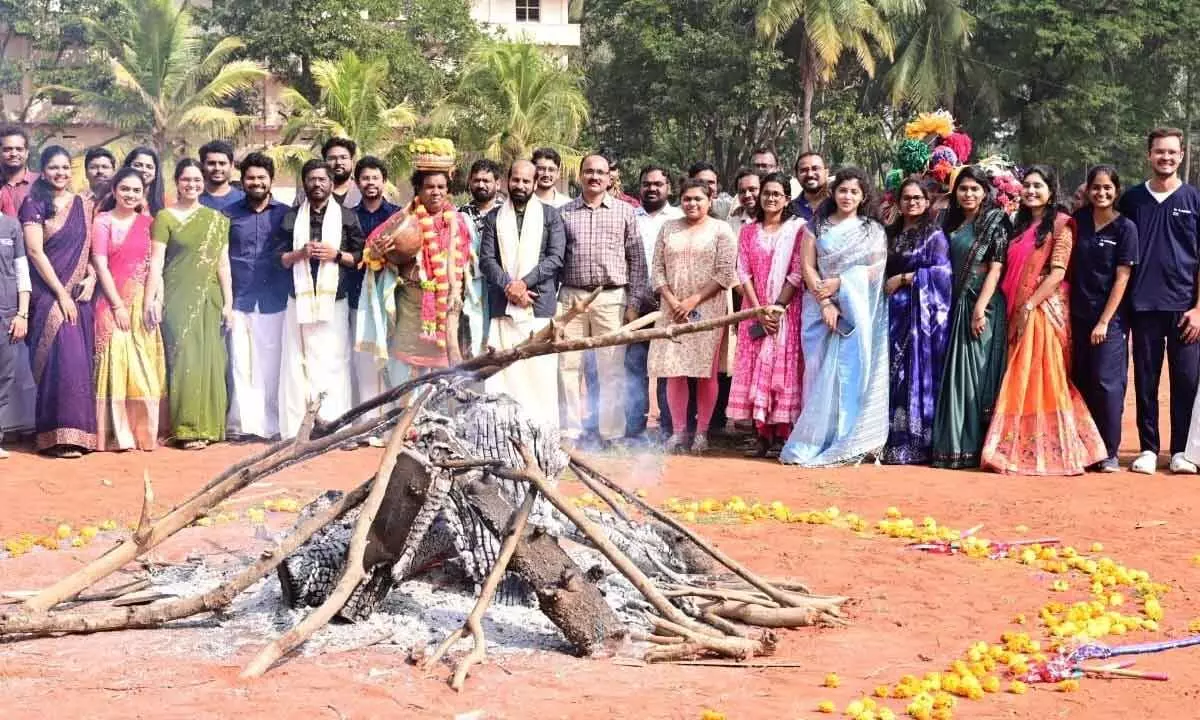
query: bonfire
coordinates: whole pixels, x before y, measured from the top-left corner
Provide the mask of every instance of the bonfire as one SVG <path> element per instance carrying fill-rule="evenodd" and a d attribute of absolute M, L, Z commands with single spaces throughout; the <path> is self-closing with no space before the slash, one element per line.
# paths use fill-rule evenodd
<path fill-rule="evenodd" d="M 151 518 L 152 486 L 147 476 L 141 517 L 133 534 L 88 564 L 0 616 L 0 635 L 16 638 L 160 627 L 175 620 L 226 609 L 241 592 L 276 572 L 286 606 L 311 609 L 301 621 L 265 645 L 243 670 L 245 678 L 261 675 L 335 617 L 352 623 L 371 616 L 396 584 L 437 568 L 477 592 L 477 601 L 461 627 L 420 660 L 426 669 L 435 668 L 455 643 L 469 636 L 474 646 L 455 666 L 450 685 L 460 690 L 471 667 L 487 657 L 482 618 L 498 594 L 536 604 L 580 656 L 609 652 L 623 641 L 639 642 L 647 662 L 713 657 L 739 661 L 772 653 L 778 628 L 844 624 L 843 598 L 814 595 L 801 581 L 761 577 L 597 470 L 583 455 L 563 447 L 556 429 L 533 422 L 512 399 L 476 393 L 477 381 L 522 358 L 659 339 L 719 328 L 776 308 L 750 310 L 704 321 L 640 331 L 643 321 L 600 337 L 566 340 L 559 331 L 591 301 L 584 299 L 520 346 L 482 355 L 413 380 L 358 406 L 328 425 L 315 422 L 320 398 L 313 399 L 300 434 L 233 465 L 160 518 Z M 347 493 L 326 492 L 302 511 L 294 528 L 259 558 L 206 592 L 137 605 L 120 603 L 120 595 L 146 583 L 89 594 L 84 592 L 137 559 L 254 482 L 351 441 L 388 431 L 390 436 L 376 475 Z M 557 486 L 569 473 L 603 501 L 604 509 L 577 507 Z M 586 547 L 603 559 L 584 568 L 564 547 Z"/>

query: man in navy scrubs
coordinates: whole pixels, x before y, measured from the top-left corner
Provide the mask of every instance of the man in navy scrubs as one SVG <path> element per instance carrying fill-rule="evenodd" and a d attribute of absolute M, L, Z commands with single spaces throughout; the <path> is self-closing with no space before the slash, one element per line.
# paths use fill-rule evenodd
<path fill-rule="evenodd" d="M 1158 388 L 1165 350 L 1169 371 L 1170 393 L 1170 468 L 1172 472 L 1194 474 L 1198 467 L 1184 457 L 1192 407 L 1200 381 L 1200 297 L 1197 292 L 1200 256 L 1200 190 L 1181 181 L 1177 173 L 1183 157 L 1183 132 L 1173 128 L 1158 128 L 1149 134 L 1147 144 L 1152 178 L 1126 192 L 1118 209 L 1138 227 L 1140 263 L 1135 267 L 1130 293 L 1132 310 L 1131 323 L 1138 433 L 1141 451 L 1130 467 L 1135 472 L 1152 475 L 1157 469 L 1157 457 L 1160 450 Z"/>

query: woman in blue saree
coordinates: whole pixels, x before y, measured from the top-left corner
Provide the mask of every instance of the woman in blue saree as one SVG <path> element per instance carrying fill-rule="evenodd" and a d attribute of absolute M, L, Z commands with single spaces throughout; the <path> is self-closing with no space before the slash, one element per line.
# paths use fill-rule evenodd
<path fill-rule="evenodd" d="M 883 226 L 871 217 L 871 186 L 865 173 L 855 167 L 838 171 L 831 186 L 831 196 L 820 213 L 815 239 L 807 235 L 802 242 L 804 282 L 817 301 L 803 304 L 801 340 L 805 364 L 804 389 L 805 405 L 779 457 L 783 463 L 815 467 L 859 462 L 867 455 L 879 456 L 888 436 L 888 338 L 887 307 L 883 289 L 888 244 Z"/>
<path fill-rule="evenodd" d="M 890 353 L 890 430 L 883 460 L 890 464 L 921 464 L 930 459 L 934 413 L 948 338 L 952 275 L 947 238 L 930 213 L 930 193 L 920 180 L 913 178 L 902 183 L 897 192 L 900 215 L 889 229 L 890 240 L 885 288 L 888 299 Z"/>

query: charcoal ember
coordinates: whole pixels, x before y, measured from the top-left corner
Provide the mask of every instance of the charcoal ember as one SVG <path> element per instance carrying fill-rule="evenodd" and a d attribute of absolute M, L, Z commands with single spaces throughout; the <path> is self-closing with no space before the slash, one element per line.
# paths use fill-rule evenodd
<path fill-rule="evenodd" d="M 281 584 L 283 602 L 290 608 L 315 607 L 322 605 L 335 587 L 342 573 L 358 512 L 355 508 L 338 521 L 321 530 L 280 565 L 277 571 Z M 371 567 L 366 578 L 352 592 L 346 604 L 338 614 L 339 618 L 353 622 L 365 620 L 380 606 L 396 583 L 391 574 L 393 562 L 381 562 Z M 416 550 L 411 577 L 456 556 L 459 551 L 455 544 L 456 534 L 444 515 L 436 519 Z M 335 491 L 330 491 L 305 507 L 301 514 L 320 512 L 312 507 L 324 502 L 328 505 L 331 494 L 341 495 Z"/>

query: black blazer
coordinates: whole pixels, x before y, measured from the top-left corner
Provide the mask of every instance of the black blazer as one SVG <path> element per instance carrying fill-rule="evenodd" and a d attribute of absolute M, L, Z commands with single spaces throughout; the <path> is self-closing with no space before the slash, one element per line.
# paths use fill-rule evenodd
<path fill-rule="evenodd" d="M 566 244 L 565 230 L 559 210 L 543 203 L 543 228 L 539 264 L 522 279 L 531 291 L 537 294 L 533 307 L 535 318 L 549 318 L 555 315 Z M 499 210 L 498 206 L 484 217 L 479 252 L 480 270 L 483 276 L 490 317 L 503 317 L 508 304 L 504 289 L 512 279 L 501 265 L 496 226 Z"/>

